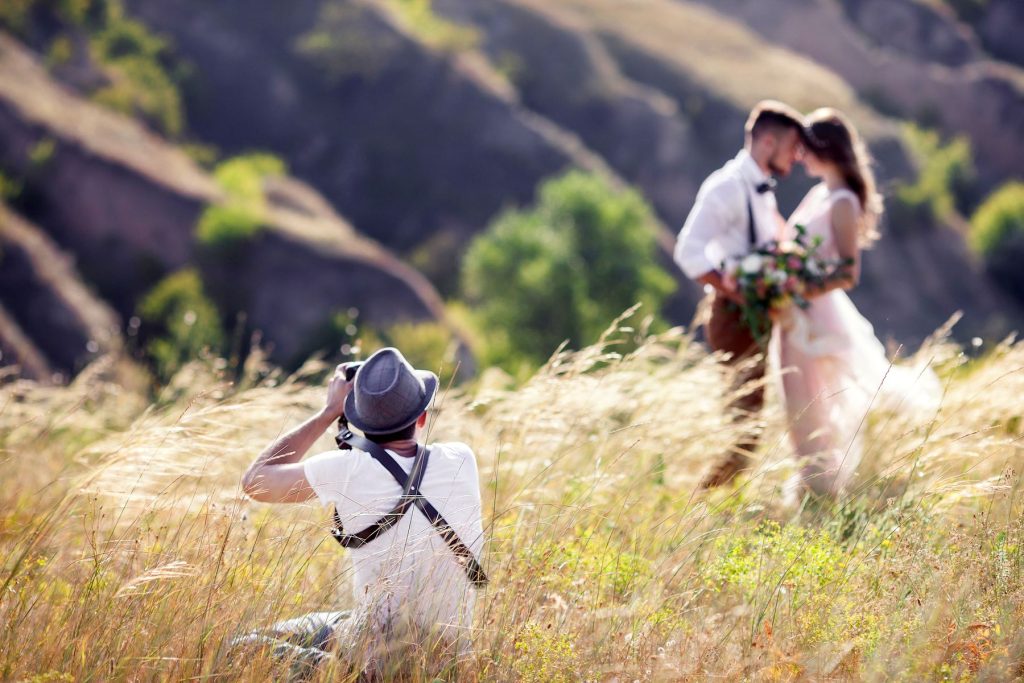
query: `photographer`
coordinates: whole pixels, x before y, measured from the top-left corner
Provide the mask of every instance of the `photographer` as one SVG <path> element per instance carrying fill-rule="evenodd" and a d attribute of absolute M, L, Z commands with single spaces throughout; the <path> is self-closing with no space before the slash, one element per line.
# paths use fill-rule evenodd
<path fill-rule="evenodd" d="M 461 443 L 419 444 L 439 381 L 433 373 L 414 369 L 397 349 L 385 348 L 372 355 L 364 364 L 340 364 L 328 385 L 326 405 L 318 413 L 268 446 L 245 472 L 242 484 L 246 495 L 259 502 L 298 503 L 316 498 L 325 506 L 334 506 L 332 535 L 352 553 L 355 608 L 350 612 L 323 612 L 279 623 L 268 631 L 246 635 L 241 641 L 271 645 L 277 653 L 316 665 L 335 652 L 368 674 L 384 675 L 382 661 L 408 633 L 396 638 L 396 629 L 414 629 L 453 655 L 468 650 L 475 589 L 487 581 L 477 561 L 483 544 L 478 468 L 471 448 Z M 301 460 L 319 436 L 340 418 L 343 427 L 337 438 L 340 448 Z M 348 430 L 347 424 L 364 433 L 365 439 Z"/>

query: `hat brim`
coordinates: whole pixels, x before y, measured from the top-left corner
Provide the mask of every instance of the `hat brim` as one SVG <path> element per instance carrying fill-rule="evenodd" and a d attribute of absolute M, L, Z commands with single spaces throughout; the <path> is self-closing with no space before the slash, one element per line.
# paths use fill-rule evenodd
<path fill-rule="evenodd" d="M 368 425 L 362 415 L 360 415 L 356 407 L 354 392 L 350 392 L 345 401 L 345 415 L 350 426 L 354 427 L 365 434 L 388 434 L 399 431 L 413 424 L 430 406 L 438 390 L 439 382 L 437 375 L 432 372 L 424 370 L 414 370 L 415 374 L 423 381 L 425 389 L 423 400 L 419 406 L 395 425 L 382 427 Z"/>

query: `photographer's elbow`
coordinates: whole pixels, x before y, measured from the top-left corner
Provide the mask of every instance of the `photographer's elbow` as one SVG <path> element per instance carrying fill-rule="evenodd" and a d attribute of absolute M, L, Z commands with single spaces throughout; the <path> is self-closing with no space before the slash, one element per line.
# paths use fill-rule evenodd
<path fill-rule="evenodd" d="M 243 493 L 250 498 L 254 500 L 258 500 L 258 495 L 262 488 L 259 481 L 258 473 L 258 469 L 254 468 L 249 468 L 242 477 L 241 485 Z"/>

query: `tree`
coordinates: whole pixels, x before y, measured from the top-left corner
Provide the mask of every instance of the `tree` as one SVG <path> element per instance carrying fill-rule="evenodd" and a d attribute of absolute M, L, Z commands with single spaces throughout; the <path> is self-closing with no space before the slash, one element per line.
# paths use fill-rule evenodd
<path fill-rule="evenodd" d="M 513 370 L 542 363 L 566 339 L 575 347 L 595 341 L 613 319 L 638 301 L 656 316 L 665 297 L 672 290 L 672 280 L 655 262 L 656 227 L 649 207 L 634 190 L 616 190 L 601 176 L 575 171 L 541 185 L 537 206 L 529 210 L 509 211 L 497 218 L 471 245 L 463 265 L 462 281 L 464 293 L 474 308 L 488 344 L 483 359 Z"/>

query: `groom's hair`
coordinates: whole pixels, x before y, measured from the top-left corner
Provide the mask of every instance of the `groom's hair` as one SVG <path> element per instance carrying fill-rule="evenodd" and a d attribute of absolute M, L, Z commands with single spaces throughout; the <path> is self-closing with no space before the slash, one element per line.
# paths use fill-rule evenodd
<path fill-rule="evenodd" d="M 752 140 L 760 137 L 765 134 L 780 134 L 792 129 L 802 136 L 804 131 L 803 116 L 790 106 L 775 100 L 762 100 L 752 109 L 745 125 L 745 132 L 748 139 Z"/>

